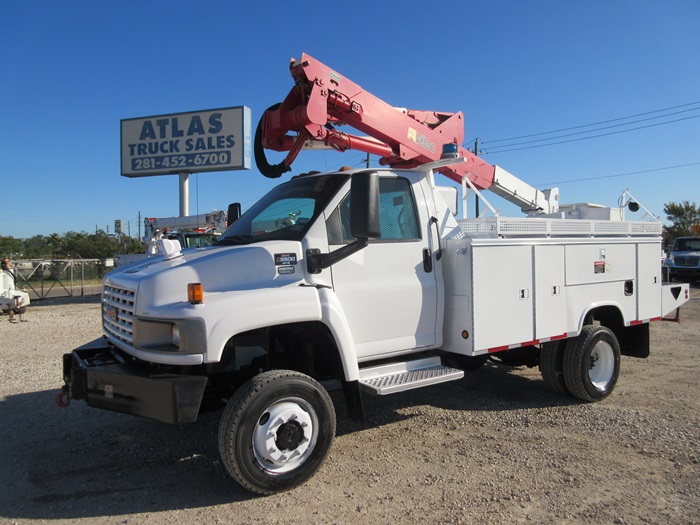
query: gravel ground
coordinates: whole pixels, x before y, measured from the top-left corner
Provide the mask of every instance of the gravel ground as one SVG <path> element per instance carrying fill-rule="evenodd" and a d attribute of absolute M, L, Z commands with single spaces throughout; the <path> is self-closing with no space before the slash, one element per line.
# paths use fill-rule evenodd
<path fill-rule="evenodd" d="M 338 415 L 338 433 L 327 462 L 306 485 L 279 495 L 256 498 L 239 487 L 228 476 L 219 459 L 216 442 L 219 413 L 204 414 L 196 424 L 178 427 L 89 408 L 79 401 L 62 410 L 53 403 L 61 385 L 61 354 L 100 335 L 98 296 L 74 300 L 47 300 L 33 303 L 23 323 L 9 323 L 6 316 L 0 316 L 0 487 L 0 524 L 56 523 L 101 524 L 233 523 L 260 524 L 326 523 L 581 524 L 700 524 L 700 401 L 697 394 L 700 374 L 700 291 L 696 287 L 682 313 L 682 323 L 652 323 L 652 356 L 645 360 L 624 357 L 615 393 L 601 403 L 582 404 L 548 391 L 536 369 L 508 369 L 488 364 L 463 380 L 387 397 L 365 397 L 370 428 L 359 431 L 348 418 L 338 392 L 332 394 Z"/>

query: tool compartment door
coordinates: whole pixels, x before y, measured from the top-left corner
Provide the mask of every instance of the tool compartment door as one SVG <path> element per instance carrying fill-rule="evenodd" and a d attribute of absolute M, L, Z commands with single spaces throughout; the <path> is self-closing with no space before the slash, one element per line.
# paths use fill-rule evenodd
<path fill-rule="evenodd" d="M 475 245 L 473 249 L 473 298 L 474 326 L 473 331 L 475 351 L 503 349 L 501 347 L 533 340 L 533 263 L 532 246 L 505 245 Z"/>
<path fill-rule="evenodd" d="M 637 246 L 637 269 L 638 273 L 637 284 L 637 319 L 642 320 L 650 319 L 662 316 L 661 297 L 661 264 L 659 254 L 661 250 L 658 242 L 646 244 L 640 242 Z"/>
<path fill-rule="evenodd" d="M 633 280 L 636 276 L 636 260 L 635 245 L 631 243 L 624 244 L 600 243 L 582 244 L 570 244 L 565 246 L 566 266 L 566 285 L 578 285 L 600 283 L 608 283 L 618 281 Z"/>
<path fill-rule="evenodd" d="M 561 335 L 567 332 L 567 311 L 564 266 L 564 245 L 534 245 L 535 255 L 535 338 L 539 339 Z"/>

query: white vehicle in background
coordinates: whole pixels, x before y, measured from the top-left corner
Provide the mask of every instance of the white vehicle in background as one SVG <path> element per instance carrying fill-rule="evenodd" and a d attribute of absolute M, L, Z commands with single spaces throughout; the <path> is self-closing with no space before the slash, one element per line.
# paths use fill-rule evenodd
<path fill-rule="evenodd" d="M 165 240 L 170 244 L 174 241 L 178 241 L 180 248 L 192 248 L 209 246 L 213 245 L 226 229 L 228 225 L 233 223 L 240 215 L 240 204 L 232 202 L 227 211 L 217 210 L 204 214 L 189 216 L 162 218 L 145 218 L 144 223 L 144 233 L 143 240 L 146 244 L 146 252 L 138 254 L 121 254 L 116 256 L 116 266 L 120 267 L 163 252 L 161 245 L 158 241 Z"/>

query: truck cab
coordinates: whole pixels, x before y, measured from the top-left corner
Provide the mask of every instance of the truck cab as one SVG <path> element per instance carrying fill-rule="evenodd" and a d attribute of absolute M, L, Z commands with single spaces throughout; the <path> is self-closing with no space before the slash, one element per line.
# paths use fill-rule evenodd
<path fill-rule="evenodd" d="M 700 237 L 688 237 L 677 237 L 673 244 L 669 255 L 664 262 L 664 266 L 668 275 L 670 281 L 686 279 L 696 281 L 700 279 Z"/>
<path fill-rule="evenodd" d="M 444 293 L 437 256 L 441 226 L 453 219 L 444 202 L 434 203 L 427 178 L 421 172 L 384 170 L 380 172 L 344 172 L 301 177 L 280 185 L 257 203 L 220 237 L 215 246 L 179 251 L 111 272 L 105 279 L 104 318 L 105 336 L 115 347 L 139 359 L 178 365 L 202 365 L 216 368 L 233 361 L 238 371 L 252 365 L 255 357 L 282 358 L 284 353 L 269 351 L 271 332 L 294 331 L 301 337 L 314 339 L 314 333 L 324 333 L 338 345 L 331 356 L 313 360 L 341 363 L 347 380 L 358 378 L 358 362 L 434 348 L 442 344 L 442 312 Z M 378 184 L 376 211 L 352 212 L 352 181 L 370 177 Z M 199 286 L 203 292 L 201 302 L 188 301 L 188 285 Z M 376 218 L 375 232 L 358 232 L 370 214 Z M 365 196 L 355 199 L 359 204 L 366 200 Z"/>

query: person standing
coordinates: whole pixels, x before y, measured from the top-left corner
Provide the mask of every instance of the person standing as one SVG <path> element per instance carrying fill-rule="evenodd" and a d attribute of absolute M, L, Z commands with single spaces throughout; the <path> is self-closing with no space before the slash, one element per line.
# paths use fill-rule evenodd
<path fill-rule="evenodd" d="M 7 299 L 12 299 L 16 302 L 15 294 L 16 280 L 15 274 L 10 259 L 5 255 L 0 262 L 0 293 Z M 14 304 L 10 304 L 8 309 L 9 317 L 9 322 L 15 322 L 15 311 L 16 305 Z"/>

